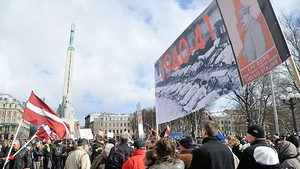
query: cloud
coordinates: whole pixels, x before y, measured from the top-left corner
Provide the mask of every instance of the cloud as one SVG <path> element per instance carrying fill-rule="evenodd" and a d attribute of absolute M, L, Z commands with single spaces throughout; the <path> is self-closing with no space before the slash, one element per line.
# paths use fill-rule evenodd
<path fill-rule="evenodd" d="M 73 81 L 73 102 L 77 118 L 82 122 L 87 113 L 98 112 L 131 113 L 135 111 L 135 105 L 140 101 L 143 108 L 155 106 L 154 95 L 154 63 L 184 30 L 208 5 L 211 1 L 172 0 L 160 1 L 131 0 L 125 1 L 88 1 L 84 0 L 68 1 L 22 1 L 13 0 L 0 2 L 0 59 L 1 75 L 0 92 L 12 94 L 16 98 L 22 102 L 27 100 L 33 87 L 38 96 L 45 97 L 46 101 L 55 112 L 62 99 L 65 66 L 71 23 L 75 22 L 75 51 Z"/>

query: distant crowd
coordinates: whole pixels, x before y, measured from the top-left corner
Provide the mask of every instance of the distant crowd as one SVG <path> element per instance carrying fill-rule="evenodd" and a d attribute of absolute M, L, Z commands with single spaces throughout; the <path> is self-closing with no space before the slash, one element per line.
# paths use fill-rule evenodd
<path fill-rule="evenodd" d="M 190 136 L 174 139 L 152 137 L 144 140 L 140 139 L 131 140 L 129 133 L 121 134 L 119 140 L 111 139 L 92 140 L 82 139 L 75 140 L 69 139 L 42 142 L 38 140 L 32 141 L 27 147 L 23 149 L 14 156 L 10 156 L 5 169 L 105 169 L 202 169 L 269 169 L 273 168 L 282 169 L 300 169 L 299 144 L 299 138 L 297 135 L 287 134 L 280 137 L 276 135 L 266 135 L 262 126 L 256 125 L 249 127 L 245 138 L 230 136 L 225 137 L 218 132 L 218 127 L 216 123 L 212 121 L 206 121 L 202 128 L 202 138 L 194 139 Z M 11 144 L 11 140 L 3 140 L 0 145 L 0 167 L 2 169 Z M 26 140 L 16 140 L 13 145 L 11 154 L 14 155 L 26 142 Z"/>

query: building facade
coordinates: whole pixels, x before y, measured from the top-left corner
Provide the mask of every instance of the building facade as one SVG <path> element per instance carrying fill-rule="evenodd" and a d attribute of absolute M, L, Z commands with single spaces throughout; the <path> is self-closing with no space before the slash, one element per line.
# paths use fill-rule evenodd
<path fill-rule="evenodd" d="M 94 119 L 94 121 L 93 125 L 94 131 L 91 131 L 96 135 L 101 135 L 102 132 L 104 137 L 110 135 L 107 133 L 114 133 L 114 137 L 116 138 L 122 133 L 125 131 L 132 135 L 133 134 L 132 125 L 130 122 L 131 115 L 125 114 L 121 114 L 105 113 L 101 113 L 101 115 L 99 117 Z"/>
<path fill-rule="evenodd" d="M 92 113 L 88 114 L 85 118 L 85 128 L 91 128 L 90 125 L 93 121 L 94 123 L 94 121 L 97 117 L 98 119 L 101 114 L 102 113 L 100 113 Z"/>
<path fill-rule="evenodd" d="M 10 95 L 8 94 L 0 94 L 0 139 L 8 139 L 13 138 L 13 137 L 16 132 L 23 115 L 24 111 L 24 108 L 22 104 L 17 100 Z M 23 121 L 20 127 L 19 133 L 17 138 L 22 139 L 28 138 L 29 137 L 30 129 L 30 123 L 26 121 Z"/>

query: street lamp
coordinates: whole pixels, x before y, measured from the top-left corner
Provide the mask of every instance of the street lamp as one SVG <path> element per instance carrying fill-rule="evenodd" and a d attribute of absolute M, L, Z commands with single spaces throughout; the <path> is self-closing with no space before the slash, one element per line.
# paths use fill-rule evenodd
<path fill-rule="evenodd" d="M 300 94 L 298 93 L 295 94 L 291 91 L 293 91 L 291 87 L 287 87 L 286 90 L 288 92 L 287 96 L 282 94 L 280 97 L 280 98 L 283 102 L 284 103 L 287 105 L 289 105 L 292 112 L 293 123 L 294 131 L 294 132 L 298 134 L 297 129 L 297 125 L 296 123 L 294 106 L 300 101 Z"/>

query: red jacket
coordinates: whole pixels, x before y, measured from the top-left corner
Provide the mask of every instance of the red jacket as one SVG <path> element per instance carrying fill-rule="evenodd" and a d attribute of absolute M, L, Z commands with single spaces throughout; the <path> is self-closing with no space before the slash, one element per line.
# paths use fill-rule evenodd
<path fill-rule="evenodd" d="M 144 162 L 143 160 L 145 156 L 146 149 L 138 149 L 133 152 L 133 157 L 130 158 L 123 164 L 122 169 L 146 169 L 146 165 L 145 167 Z"/>

